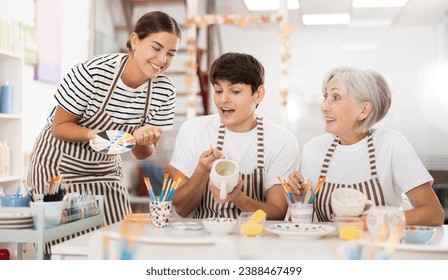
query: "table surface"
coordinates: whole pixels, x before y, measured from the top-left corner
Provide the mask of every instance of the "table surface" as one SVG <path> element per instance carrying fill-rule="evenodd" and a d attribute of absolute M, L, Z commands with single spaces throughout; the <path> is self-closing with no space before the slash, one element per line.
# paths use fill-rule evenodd
<path fill-rule="evenodd" d="M 266 231 L 262 237 L 248 237 L 240 235 L 238 225 L 231 234 L 223 237 L 232 241 L 236 246 L 241 259 L 262 259 L 266 260 L 273 259 L 321 260 L 344 259 L 344 249 L 354 242 L 339 239 L 336 232 L 330 234 L 317 239 L 293 239 L 281 238 L 276 234 Z M 392 259 L 404 260 L 407 259 L 439 259 L 448 260 L 448 225 L 444 225 L 436 228 L 436 234 L 429 244 L 398 244 L 397 248 L 393 255 Z M 89 249 L 88 242 L 94 231 L 84 235 L 53 246 L 52 247 L 52 259 L 87 259 Z M 202 238 L 210 236 L 208 232 L 203 229 L 195 231 L 187 230 L 177 230 L 170 225 L 166 228 L 162 229 L 156 229 L 150 224 L 145 224 L 143 235 L 151 237 L 169 239 Z M 100 231 L 120 232 L 122 225 L 122 221 L 101 229 Z M 176 219 L 175 222 L 189 222 L 194 221 L 201 225 L 201 220 L 187 219 Z M 280 224 L 286 223 L 282 221 L 267 221 L 265 225 Z M 331 225 L 336 227 L 336 225 L 331 223 L 326 223 L 326 225 Z M 364 232 L 365 239 L 369 232 Z"/>

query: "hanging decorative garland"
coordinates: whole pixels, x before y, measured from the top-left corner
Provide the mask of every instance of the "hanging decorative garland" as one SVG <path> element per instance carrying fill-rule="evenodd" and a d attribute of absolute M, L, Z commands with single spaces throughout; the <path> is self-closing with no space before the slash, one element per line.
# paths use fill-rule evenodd
<path fill-rule="evenodd" d="M 289 36 L 294 31 L 294 27 L 286 23 L 282 15 L 258 15 L 254 14 L 250 15 L 235 15 L 224 14 L 220 15 L 210 15 L 198 16 L 188 19 L 185 26 L 188 28 L 187 51 L 189 58 L 184 64 L 187 69 L 187 74 L 185 79 L 185 83 L 187 90 L 187 118 L 196 117 L 196 96 L 193 87 L 196 70 L 198 66 L 196 62 L 197 41 L 196 34 L 196 28 L 200 28 L 218 24 L 232 24 L 244 27 L 250 23 L 267 23 L 276 22 L 280 23 L 280 34 L 282 42 L 282 49 L 280 53 L 281 69 L 281 79 L 280 100 L 281 110 L 286 113 L 288 92 L 287 85 L 288 69 L 287 64 L 290 59 L 290 55 L 289 51 L 290 45 Z M 285 125 L 286 121 L 285 120 L 281 122 Z"/>

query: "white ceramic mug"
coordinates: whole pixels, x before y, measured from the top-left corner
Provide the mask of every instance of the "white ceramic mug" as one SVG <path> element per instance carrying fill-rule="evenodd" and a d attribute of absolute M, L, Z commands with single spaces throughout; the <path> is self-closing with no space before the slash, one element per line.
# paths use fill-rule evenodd
<path fill-rule="evenodd" d="M 232 160 L 226 159 L 219 159 L 215 160 L 212 166 L 210 174 L 210 179 L 217 188 L 220 189 L 220 199 L 226 199 L 228 192 L 229 194 L 238 183 L 239 177 L 239 167 L 238 163 Z"/>
<path fill-rule="evenodd" d="M 367 204 L 368 205 L 373 206 L 373 202 L 366 197 L 362 192 L 352 188 L 340 188 L 333 191 L 331 195 L 331 206 L 334 213 L 338 216 L 357 216 L 362 215 L 364 211 Z"/>

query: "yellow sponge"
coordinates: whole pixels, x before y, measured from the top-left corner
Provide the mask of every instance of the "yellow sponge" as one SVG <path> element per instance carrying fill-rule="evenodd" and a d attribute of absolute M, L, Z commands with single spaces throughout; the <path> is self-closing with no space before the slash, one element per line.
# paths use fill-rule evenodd
<path fill-rule="evenodd" d="M 258 210 L 252 214 L 250 218 L 249 223 L 255 223 L 257 224 L 261 222 L 266 218 L 266 213 L 262 210 L 260 209 Z"/>

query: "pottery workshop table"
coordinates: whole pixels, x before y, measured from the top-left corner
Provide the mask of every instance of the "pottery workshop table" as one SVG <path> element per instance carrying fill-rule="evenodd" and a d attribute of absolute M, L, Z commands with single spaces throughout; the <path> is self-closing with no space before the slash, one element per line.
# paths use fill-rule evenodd
<path fill-rule="evenodd" d="M 240 236 L 237 226 L 233 233 L 222 238 L 224 238 L 231 241 L 237 248 L 239 259 L 248 259 L 255 260 L 259 259 L 266 260 L 294 259 L 299 260 L 321 260 L 344 259 L 341 249 L 349 243 L 339 239 L 336 232 L 320 238 L 306 240 L 281 238 L 276 234 L 266 231 L 263 237 L 250 237 Z M 436 235 L 428 245 L 412 244 L 398 244 L 396 252 L 393 255 L 392 259 L 404 260 L 409 259 L 439 259 L 448 260 L 448 225 L 437 227 Z M 89 239 L 96 232 L 92 232 L 87 234 L 59 244 L 52 247 L 52 259 L 87 259 L 89 252 Z M 183 230 L 176 230 L 170 225 L 164 229 L 156 229 L 150 224 L 146 224 L 142 235 L 147 236 L 166 239 L 207 238 L 211 236 L 203 229 L 197 231 Z M 99 230 L 103 231 L 120 232 L 122 225 L 122 221 Z M 283 224 L 283 221 L 267 221 L 267 225 L 278 224 Z M 201 224 L 201 220 L 178 220 L 176 221 L 195 221 Z"/>

